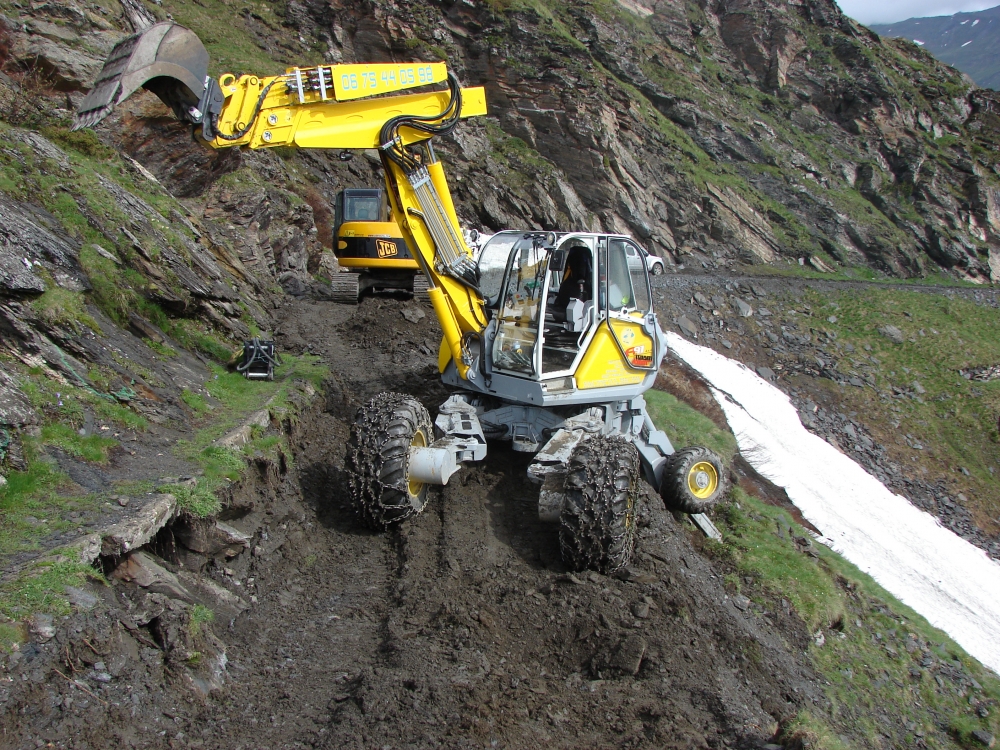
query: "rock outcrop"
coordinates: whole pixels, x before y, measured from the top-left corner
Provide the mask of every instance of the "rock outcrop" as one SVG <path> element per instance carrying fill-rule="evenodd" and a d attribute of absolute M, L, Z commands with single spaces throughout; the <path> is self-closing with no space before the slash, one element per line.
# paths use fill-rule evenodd
<path fill-rule="evenodd" d="M 519 223 L 541 227 L 596 226 L 635 234 L 659 253 L 681 263 L 688 254 L 706 266 L 742 259 L 770 262 L 814 256 L 823 267 L 866 264 L 894 276 L 915 276 L 939 265 L 959 278 L 989 282 L 998 241 L 978 180 L 997 185 L 994 98 L 905 40 L 881 39 L 843 15 L 832 0 L 798 0 L 788 4 L 727 1 L 679 6 L 669 2 L 618 3 L 600 11 L 576 4 L 541 4 L 536 11 L 494 3 L 353 3 L 317 0 L 290 5 L 287 21 L 308 38 L 317 39 L 334 61 L 447 58 L 468 84 L 486 84 L 492 117 L 485 126 L 464 126 L 447 149 L 464 215 L 495 229 Z M 724 187 L 731 200 L 750 209 L 732 212 L 716 194 Z"/>
<path fill-rule="evenodd" d="M 235 15 L 227 21 L 259 46 L 258 60 L 237 60 L 208 34 L 208 46 L 220 66 L 279 66 L 314 61 L 317 47 L 332 62 L 445 58 L 466 84 L 487 86 L 491 117 L 465 124 L 440 144 L 463 220 L 493 230 L 509 226 L 601 228 L 631 233 L 668 261 L 712 267 L 737 261 L 775 263 L 815 257 L 814 268 L 868 265 L 894 276 L 917 276 L 939 268 L 964 280 L 990 281 L 1000 265 L 995 97 L 905 40 L 882 39 L 841 14 L 833 0 L 796 0 L 787 4 L 722 0 L 680 6 L 665 1 L 595 5 L 542 2 L 533 9 L 519 4 L 471 2 L 347 2 L 343 0 L 297 0 L 268 16 Z M 151 94 L 134 97 L 97 131 L 103 143 L 140 163 L 175 197 L 197 200 L 196 218 L 212 224 L 195 243 L 221 257 L 220 265 L 253 286 L 257 267 L 292 291 L 303 291 L 319 259 L 317 236 L 329 242 L 328 208 L 337 189 L 378 180 L 377 160 L 361 159 L 345 165 L 321 152 L 255 157 L 200 148 Z M 172 4 L 127 0 L 115 14 L 68 3 L 39 3 L 4 21 L 0 54 L 7 74 L 5 119 L 43 127 L 92 79 L 94 64 L 125 33 L 171 12 Z M 183 270 L 185 259 L 163 258 L 183 289 L 167 288 L 151 269 L 158 303 L 178 311 L 193 308 L 189 300 L 219 299 L 224 280 L 202 266 L 203 286 Z M 29 269 L 3 263 L 3 284 L 40 288 Z M 24 99 L 41 93 L 44 113 Z"/>

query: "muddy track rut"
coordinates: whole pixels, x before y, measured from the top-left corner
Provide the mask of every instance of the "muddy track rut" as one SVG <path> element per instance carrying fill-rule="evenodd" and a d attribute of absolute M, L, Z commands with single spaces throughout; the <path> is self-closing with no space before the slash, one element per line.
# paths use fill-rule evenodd
<path fill-rule="evenodd" d="M 327 360 L 333 370 L 326 405 L 308 417 L 296 448 L 302 503 L 290 502 L 285 541 L 272 554 L 250 557 L 245 575 L 261 593 L 258 605 L 239 617 L 226 637 L 233 682 L 192 718 L 221 747 L 609 747 L 754 747 L 773 734 L 778 721 L 818 695 L 802 654 L 806 640 L 797 623 L 773 611 L 768 617 L 738 609 L 709 563 L 694 549 L 690 528 L 667 513 L 652 492 L 644 499 L 638 552 L 625 580 L 592 574 L 569 574 L 559 560 L 557 529 L 537 521 L 537 489 L 526 479 L 527 458 L 500 447 L 481 465 L 464 469 L 447 488 L 433 489 L 425 513 L 382 535 L 359 528 L 348 508 L 343 463 L 350 421 L 359 402 L 385 388 L 413 393 L 432 411 L 447 395 L 434 376 L 434 357 L 419 348 L 439 337 L 430 314 L 414 326 L 401 315 L 420 306 L 406 299 L 366 299 L 358 309 L 300 301 L 287 306 L 281 333 Z"/>
<path fill-rule="evenodd" d="M 823 697 L 805 654 L 808 638 L 801 623 L 777 602 L 728 596 L 720 571 L 698 550 L 703 541 L 690 525 L 669 514 L 651 490 L 640 499 L 638 544 L 632 565 L 620 577 L 568 572 L 560 561 L 557 528 L 537 521 L 537 489 L 525 478 L 529 457 L 492 445 L 486 462 L 463 469 L 445 488 L 433 488 L 424 513 L 383 534 L 361 529 L 348 507 L 344 460 L 351 421 L 358 405 L 382 389 L 416 395 L 433 413 L 447 395 L 436 374 L 437 327 L 429 306 L 406 298 L 366 298 L 359 307 L 292 299 L 277 313 L 280 350 L 316 353 L 331 367 L 325 396 L 302 415 L 294 434 L 294 467 L 259 466 L 260 477 L 223 519 L 250 538 L 246 551 L 228 561 L 210 563 L 202 575 L 247 602 L 247 610 L 216 619 L 202 641 L 192 636 L 185 609 L 168 595 L 121 584 L 98 591 L 106 608 L 76 615 L 66 626 L 93 648 L 93 655 L 60 636 L 21 661 L 18 709 L 6 712 L 0 748 L 66 747 L 249 748 L 639 748 L 763 747 L 783 719 Z M 198 681 L 197 650 L 206 648 L 202 661 L 227 662 L 221 686 Z M 69 688 L 74 675 L 91 675 L 89 694 Z M 42 667 L 47 658 L 53 668 L 77 670 L 68 679 Z"/>

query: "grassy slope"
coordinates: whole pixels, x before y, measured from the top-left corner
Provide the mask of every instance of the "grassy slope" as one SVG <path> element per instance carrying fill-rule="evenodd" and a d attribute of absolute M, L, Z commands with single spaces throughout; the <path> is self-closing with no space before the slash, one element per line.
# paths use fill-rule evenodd
<path fill-rule="evenodd" d="M 720 568 L 730 593 L 748 595 L 760 612 L 779 612 L 786 603 L 813 635 L 808 657 L 824 681 L 828 707 L 804 710 L 783 728 L 783 740 L 803 739 L 809 747 L 831 750 L 852 747 L 909 747 L 920 738 L 931 748 L 976 747 L 970 733 L 977 729 L 1000 734 L 1000 681 L 945 635 L 832 550 L 812 542 L 810 535 L 783 510 L 766 504 L 737 488 L 711 515 L 724 536 L 720 544 L 693 533 L 695 541 Z M 736 440 L 694 409 L 665 392 L 649 391 L 645 397 L 654 421 L 678 445 L 704 444 L 725 455 L 732 455 Z M 929 654 L 934 662 L 925 666 Z M 815 636 L 822 633 L 822 646 Z"/>
<path fill-rule="evenodd" d="M 100 495 L 78 496 L 74 485 L 43 452 L 47 446 L 57 446 L 88 461 L 103 463 L 116 440 L 95 436 L 79 437 L 69 415 L 84 409 L 92 397 L 80 388 L 62 386 L 57 402 L 45 402 L 53 395 L 37 389 L 49 381 L 36 376 L 29 391 L 46 421 L 40 438 L 27 440 L 29 467 L 26 472 L 12 472 L 0 493 L 0 561 L 8 561 L 15 553 L 39 550 L 41 537 L 76 527 L 77 521 L 66 518 L 68 513 L 97 515 L 106 499 Z M 287 400 L 296 380 L 307 380 L 319 388 L 328 371 L 312 357 L 285 357 L 272 382 L 249 381 L 216 365 L 204 388 L 213 400 L 187 398 L 201 406 L 195 410 L 191 439 L 178 444 L 177 452 L 203 469 L 195 487 L 166 487 L 177 496 L 179 507 L 195 515 L 208 516 L 221 509 L 215 491 L 228 482 L 238 480 L 246 469 L 246 458 L 258 455 L 272 455 L 281 449 L 287 457 L 291 455 L 283 436 L 264 434 L 263 429 L 254 433 L 250 442 L 238 449 L 214 446 L 214 441 L 238 424 L 247 413 L 266 407 L 277 417 L 294 417 L 294 406 Z M 57 554 L 51 555 L 0 583 L 0 619 L 18 620 L 37 612 L 62 614 L 69 610 L 64 586 L 78 585 L 82 574 L 98 576 L 94 570 L 67 561 Z M 151 482 L 120 482 L 115 486 L 118 491 L 132 496 L 153 491 Z M 8 623 L 7 637 L 19 640 L 25 635 Z M 0 648 L 4 648 L 4 632 L 0 630 Z"/>
<path fill-rule="evenodd" d="M 945 296 L 901 289 L 831 294 L 811 292 L 802 299 L 813 307 L 808 325 L 836 333 L 840 351 L 839 370 L 846 375 L 856 374 L 871 381 L 875 387 L 845 389 L 843 397 L 848 409 L 866 415 L 865 421 L 905 471 L 929 479 L 939 478 L 965 492 L 968 507 L 979 525 L 990 534 L 1000 530 L 1000 484 L 996 481 L 1000 467 L 1000 441 L 996 416 L 1000 411 L 1000 381 L 981 383 L 963 379 L 959 370 L 1000 363 L 1000 310 Z M 885 325 L 894 325 L 904 333 L 905 343 L 894 344 L 878 330 Z M 920 443 L 922 450 L 909 447 Z"/>
<path fill-rule="evenodd" d="M 0 189 L 15 199 L 42 204 L 81 245 L 80 262 L 95 287 L 91 293 L 69 292 L 54 286 L 30 305 L 44 322 L 79 332 L 89 329 L 99 334 L 99 327 L 86 308 L 93 303 L 118 324 L 124 323 L 130 311 L 138 312 L 162 329 L 179 346 L 198 351 L 221 363 L 232 356 L 231 344 L 194 321 L 170 317 L 144 294 L 151 281 L 129 267 L 135 250 L 130 240 L 114 228 L 110 237 L 91 225 L 80 210 L 79 203 L 112 228 L 131 225 L 99 178 L 110 179 L 166 216 L 174 209 L 185 215 L 186 209 L 160 187 L 136 175 L 114 151 L 102 145 L 90 131 L 70 133 L 67 120 L 43 107 L 5 108 L 18 116 L 14 124 L 0 120 L 0 136 L 13 125 L 37 130 L 67 152 L 67 167 L 40 158 L 26 145 L 4 137 L 7 146 L 0 155 Z M 120 431 L 147 429 L 146 420 L 107 393 L 115 373 L 96 367 L 82 374 L 89 383 L 60 384 L 42 370 L 26 368 L 6 357 L 3 366 L 20 377 L 23 389 L 45 421 L 39 436 L 24 439 L 29 468 L 24 472 L 10 472 L 0 494 L 0 561 L 39 551 L 40 540 L 99 516 L 106 497 L 82 493 L 45 453 L 54 446 L 83 460 L 105 464 Z M 211 406 L 196 394 L 184 394 L 200 428 L 180 450 L 205 470 L 196 488 L 178 488 L 179 504 L 203 515 L 218 509 L 214 492 L 224 481 L 238 478 L 245 465 L 245 455 L 277 450 L 279 438 L 257 434 L 242 451 L 213 448 L 208 444 L 250 411 L 269 403 L 273 411 L 288 411 L 286 399 L 293 378 L 304 377 L 318 386 L 325 371 L 309 358 L 289 358 L 273 383 L 250 383 L 219 368 L 205 388 L 214 398 Z M 310 52 L 265 8 L 280 9 L 283 3 L 235 3 L 228 0 L 169 0 L 158 7 L 149 6 L 163 21 L 167 14 L 200 33 L 213 58 L 212 73 L 249 71 L 271 73 L 285 69 L 282 60 L 294 49 L 296 59 Z M 38 564 L 0 583 L 0 648 L 25 636 L 19 627 L 1 620 L 17 620 L 35 612 L 64 613 L 68 609 L 64 588 L 95 572 L 57 557 Z M 159 236 L 138 237 L 155 259 L 161 238 L 183 257 L 187 256 L 176 226 L 152 219 Z M 116 18 L 122 10 L 117 0 L 97 0 L 87 6 L 97 17 Z M 78 435 L 86 411 L 93 414 L 107 437 Z M 142 494 L 153 489 L 149 482 L 125 482 L 118 489 L 125 494 Z M 138 372 L 155 385 L 154 375 L 132 361 L 119 363 Z M 93 250 L 99 244 L 125 262 L 120 266 Z M 176 356 L 170 346 L 150 344 L 157 357 Z M 0 0 L 0 11 L 16 16 L 20 7 Z M 176 284 L 168 268 L 161 268 L 170 287 Z"/>
<path fill-rule="evenodd" d="M 731 500 L 713 514 L 724 535 L 724 543 L 708 543 L 705 550 L 729 571 L 725 579 L 734 591 L 742 589 L 765 610 L 776 611 L 781 599 L 788 601 L 812 633 L 824 633 L 822 646 L 814 639 L 809 651 L 814 666 L 825 679 L 829 710 L 804 712 L 786 728 L 786 735 L 811 736 L 818 748 L 910 746 L 921 736 L 929 747 L 976 746 L 969 741 L 972 730 L 1000 731 L 1000 681 L 940 631 L 878 586 L 871 578 L 827 548 L 807 542 L 809 535 L 782 511 L 736 490 Z M 977 712 L 984 707 L 986 718 Z"/>

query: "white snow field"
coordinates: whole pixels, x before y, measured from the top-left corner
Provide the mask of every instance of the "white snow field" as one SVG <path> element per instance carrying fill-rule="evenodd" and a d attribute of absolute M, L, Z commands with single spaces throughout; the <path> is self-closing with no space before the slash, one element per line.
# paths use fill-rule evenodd
<path fill-rule="evenodd" d="M 994 671 L 1000 674 L 1000 566 L 981 550 L 940 525 L 937 519 L 895 494 L 846 455 L 804 428 L 789 397 L 740 363 L 668 331 L 668 342 L 675 355 L 701 374 L 711 386 L 740 445 L 759 472 L 786 490 L 791 500 L 822 533 L 821 540 L 873 577 L 879 584 L 958 642 L 967 652 Z"/>

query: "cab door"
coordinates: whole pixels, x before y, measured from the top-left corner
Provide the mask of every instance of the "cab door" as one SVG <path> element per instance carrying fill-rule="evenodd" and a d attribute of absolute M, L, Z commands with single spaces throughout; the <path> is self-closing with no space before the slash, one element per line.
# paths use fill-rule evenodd
<path fill-rule="evenodd" d="M 621 386 L 641 383 L 649 371 L 655 370 L 660 358 L 656 349 L 656 322 L 651 310 L 651 294 L 647 275 L 636 245 L 626 238 L 611 236 L 599 248 L 598 279 L 598 295 L 601 323 L 578 370 L 577 381 L 579 389 Z M 638 267 L 629 262 L 631 249 L 640 262 Z"/>

